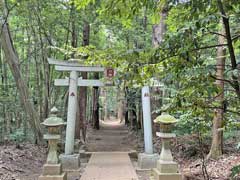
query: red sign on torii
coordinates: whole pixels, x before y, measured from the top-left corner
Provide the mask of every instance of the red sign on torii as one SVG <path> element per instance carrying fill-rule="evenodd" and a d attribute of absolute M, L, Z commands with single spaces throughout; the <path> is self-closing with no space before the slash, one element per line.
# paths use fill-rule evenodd
<path fill-rule="evenodd" d="M 114 74 L 114 69 L 112 68 L 106 68 L 105 71 L 105 76 L 110 79 L 114 77 L 115 73 Z"/>

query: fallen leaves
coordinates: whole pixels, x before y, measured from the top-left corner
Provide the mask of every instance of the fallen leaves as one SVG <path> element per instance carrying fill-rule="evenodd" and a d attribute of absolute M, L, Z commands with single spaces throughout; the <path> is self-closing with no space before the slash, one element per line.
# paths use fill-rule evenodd
<path fill-rule="evenodd" d="M 20 176 L 21 177 L 25 175 L 28 176 L 29 174 L 38 173 L 39 173 L 40 175 L 42 166 L 45 161 L 46 155 L 46 149 L 43 147 L 25 143 L 25 144 L 18 145 L 0 146 L 0 180 L 20 180 Z"/>

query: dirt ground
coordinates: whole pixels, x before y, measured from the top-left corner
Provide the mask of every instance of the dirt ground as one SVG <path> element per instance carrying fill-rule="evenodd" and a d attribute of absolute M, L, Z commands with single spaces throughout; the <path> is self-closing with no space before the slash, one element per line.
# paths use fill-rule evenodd
<path fill-rule="evenodd" d="M 33 144 L 24 143 L 24 144 L 1 145 L 0 148 L 0 180 L 32 180 L 37 179 L 41 171 L 43 165 L 46 159 L 46 151 L 47 151 L 46 147 L 33 145 Z"/>
<path fill-rule="evenodd" d="M 46 160 L 47 148 L 46 146 L 39 146 L 28 143 L 17 144 L 15 143 L 9 143 L 6 145 L 0 145 L 0 180 L 37 180 L 42 171 L 42 166 Z M 102 127 L 99 131 L 89 128 L 88 131 L 87 144 L 83 146 L 85 150 L 93 152 L 98 151 L 124 151 L 137 150 L 138 152 L 143 151 L 143 139 L 139 137 L 139 133 L 131 132 L 124 125 L 120 125 L 115 121 L 111 121 L 102 123 Z M 195 136 L 185 136 L 176 139 L 173 143 L 173 152 L 175 160 L 179 163 L 181 172 L 184 174 L 184 180 L 200 180 L 204 179 L 202 162 L 201 157 L 199 154 L 200 151 L 206 153 L 208 150 L 208 145 L 203 145 L 202 150 L 197 147 Z M 225 180 L 230 179 L 231 168 L 240 164 L 240 155 L 234 148 L 234 141 L 225 144 L 225 154 L 217 160 L 209 160 L 205 163 L 208 178 L 212 180 Z M 140 180 L 150 180 L 149 177 L 151 173 L 150 171 L 137 171 Z M 154 145 L 156 153 L 160 151 L 160 140 L 154 137 Z M 69 176 L 69 180 L 78 180 L 80 175 L 79 173 L 74 175 Z M 82 172 L 86 164 L 82 163 Z M 136 158 L 133 163 L 136 167 Z"/>
<path fill-rule="evenodd" d="M 101 121 L 101 130 L 93 130 L 92 128 L 88 128 L 87 144 L 85 150 L 91 152 L 112 151 L 130 151 L 136 149 L 137 141 L 137 140 L 134 136 L 130 134 L 128 129 L 123 123 L 119 123 L 119 121 L 114 121 L 116 120 L 112 119 L 107 121 Z"/>

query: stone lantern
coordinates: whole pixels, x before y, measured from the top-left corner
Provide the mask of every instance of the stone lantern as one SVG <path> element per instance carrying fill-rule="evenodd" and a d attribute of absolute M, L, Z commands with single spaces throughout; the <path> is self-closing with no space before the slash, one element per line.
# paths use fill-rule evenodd
<path fill-rule="evenodd" d="M 48 152 L 47 161 L 43 168 L 43 173 L 39 178 L 39 180 L 67 180 L 67 178 L 66 173 L 62 172 L 62 167 L 60 163 L 59 164 L 58 151 L 57 153 L 58 148 L 57 146 L 59 141 L 61 138 L 61 129 L 65 124 L 65 123 L 61 118 L 57 117 L 57 115 L 58 111 L 56 107 L 52 107 L 50 117 L 45 120 L 42 124 L 42 125 L 46 126 L 48 130 L 47 134 L 44 135 L 44 139 L 48 140 L 49 151 Z"/>
<path fill-rule="evenodd" d="M 173 158 L 172 153 L 170 147 L 170 143 L 171 139 L 176 137 L 176 136 L 172 131 L 177 121 L 174 117 L 167 114 L 165 114 L 157 117 L 154 121 L 155 123 L 159 123 L 160 127 L 160 131 L 155 134 L 160 138 L 162 143 L 162 147 L 159 160 L 157 162 L 157 168 L 153 168 L 153 173 L 155 180 L 181 180 L 182 178 L 181 174 L 179 172 L 178 165 L 177 163 L 173 161 Z"/>

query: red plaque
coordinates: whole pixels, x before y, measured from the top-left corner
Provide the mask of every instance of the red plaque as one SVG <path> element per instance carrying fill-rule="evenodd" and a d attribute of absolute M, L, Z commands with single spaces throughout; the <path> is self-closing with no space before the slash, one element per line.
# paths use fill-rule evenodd
<path fill-rule="evenodd" d="M 113 78 L 114 76 L 114 69 L 112 68 L 107 68 L 106 70 L 106 74 L 107 78 Z"/>
<path fill-rule="evenodd" d="M 73 92 L 69 95 L 71 96 L 75 96 L 74 92 Z"/>

